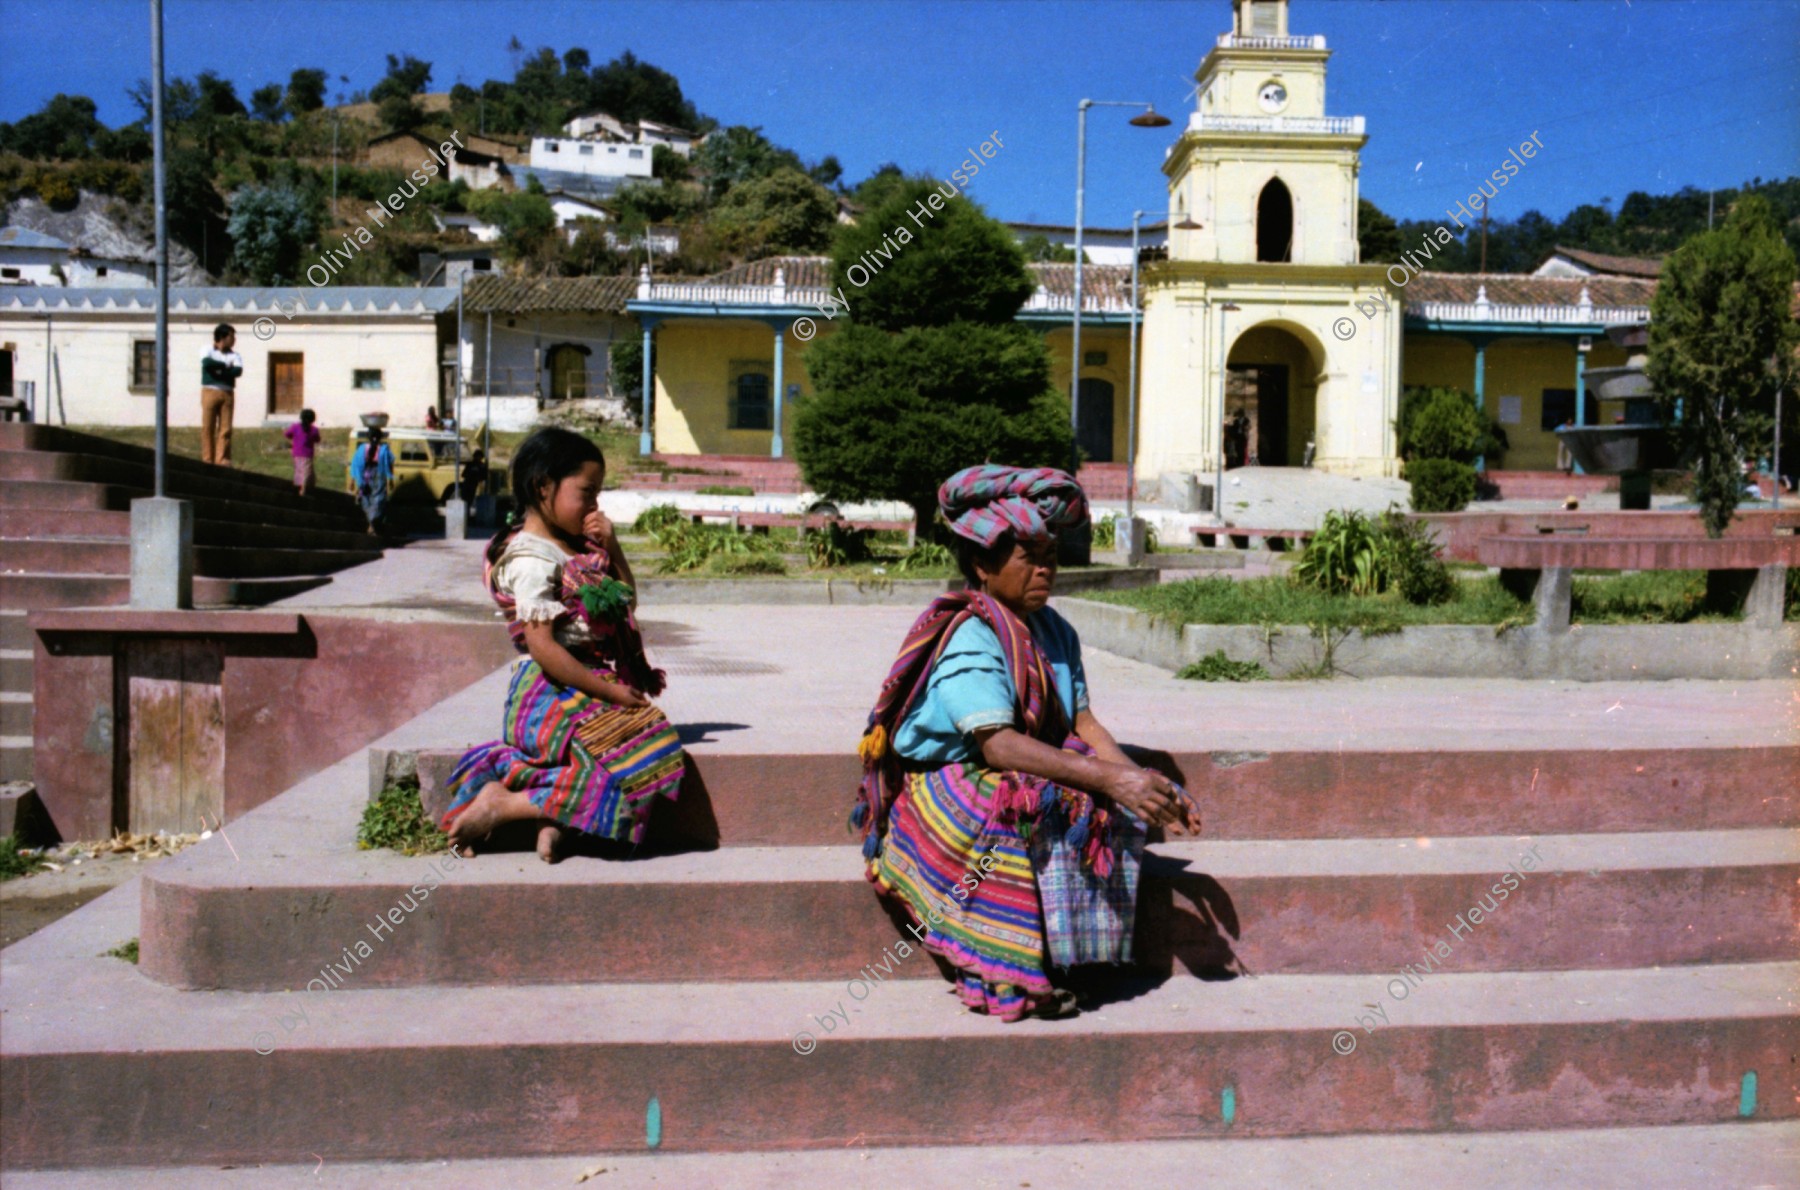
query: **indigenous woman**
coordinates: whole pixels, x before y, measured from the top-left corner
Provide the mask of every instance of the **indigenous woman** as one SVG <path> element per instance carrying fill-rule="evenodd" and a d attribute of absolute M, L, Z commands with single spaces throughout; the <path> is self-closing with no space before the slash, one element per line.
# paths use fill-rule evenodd
<path fill-rule="evenodd" d="M 648 699 L 664 689 L 664 673 L 649 666 L 632 612 L 631 572 L 608 519 L 598 511 L 597 498 L 604 479 L 604 457 L 591 441 L 566 429 L 540 429 L 519 446 L 512 463 L 511 484 L 522 513 L 488 545 L 484 577 L 521 657 L 510 680 L 501 740 L 468 751 L 451 776 L 452 801 L 440 824 L 459 852 L 468 853 L 501 822 L 539 820 L 538 853 L 546 862 L 558 862 L 569 830 L 639 844 L 657 797 L 676 798 L 686 760 L 674 727 Z"/>
<path fill-rule="evenodd" d="M 1086 497 L 1067 472 L 983 465 L 958 472 L 939 489 L 939 506 L 955 535 L 968 590 L 937 598 L 913 626 L 885 683 L 859 749 L 866 771 L 851 822 L 864 831 L 869 880 L 905 905 L 925 946 L 955 969 L 956 992 L 970 1009 L 1013 1021 L 1028 1015 L 1063 1016 L 1076 1011 L 1073 994 L 1052 984 L 1051 971 L 1081 963 L 1129 963 L 1139 863 L 1149 823 L 1180 835 L 1199 830 L 1198 815 L 1180 787 L 1130 761 L 1091 710 L 1077 633 L 1048 605 L 1056 569 L 1056 533 L 1087 521 Z"/>

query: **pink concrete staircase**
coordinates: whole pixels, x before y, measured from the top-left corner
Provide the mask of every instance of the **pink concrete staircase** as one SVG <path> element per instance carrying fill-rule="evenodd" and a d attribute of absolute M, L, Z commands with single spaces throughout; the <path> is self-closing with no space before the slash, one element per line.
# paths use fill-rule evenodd
<path fill-rule="evenodd" d="M 121 605 L 129 601 L 131 500 L 152 494 L 154 459 L 149 449 L 54 426 L 0 422 L 0 780 L 32 777 L 31 638 L 24 625 L 25 612 L 41 609 Z M 289 483 L 274 477 L 212 467 L 184 456 L 168 457 L 167 493 L 194 503 L 195 604 L 217 606 L 266 603 L 329 581 L 329 573 L 380 557 L 381 543 L 365 534 L 363 516 L 348 495 L 326 491 L 302 500 Z"/>
<path fill-rule="evenodd" d="M 1145 865 L 1137 972 L 1107 981 L 1079 1018 L 1003 1025 L 962 1011 L 923 953 L 896 954 L 904 930 L 876 906 L 843 821 L 855 765 L 844 753 L 738 751 L 724 738 L 693 746 L 700 779 L 683 794 L 690 821 L 716 829 L 722 849 L 545 867 L 528 853 L 493 853 L 468 864 L 353 850 L 347 843 L 361 793 L 338 783 L 301 786 L 231 826 L 233 847 L 202 846 L 150 870 L 142 881 L 141 965 L 53 952 L 6 967 L 0 1132 L 11 1168 L 348 1160 L 835 1149 L 860 1136 L 870 1145 L 1114 1142 L 1705 1124 L 1800 1116 L 1791 989 L 1796 979 L 1797 785 L 1800 748 L 1702 747 L 1512 751 L 1179 751 L 1143 759 L 1182 772 L 1213 827 L 1203 841 L 1157 844 Z M 417 754 L 426 800 L 436 802 L 454 748 Z M 1518 884 L 1484 921 L 1466 917 L 1507 874 Z"/>

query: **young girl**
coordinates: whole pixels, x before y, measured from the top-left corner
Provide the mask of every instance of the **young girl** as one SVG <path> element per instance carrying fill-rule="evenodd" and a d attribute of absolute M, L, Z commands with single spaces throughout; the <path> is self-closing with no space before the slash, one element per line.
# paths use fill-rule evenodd
<path fill-rule="evenodd" d="M 515 646 L 527 656 L 518 662 L 508 692 L 502 739 L 468 751 L 451 776 L 452 801 L 441 822 L 458 854 L 468 855 L 497 825 L 514 820 L 542 820 L 537 842 L 538 856 L 551 864 L 560 860 L 567 828 L 615 840 L 641 842 L 656 797 L 676 798 L 685 768 L 685 755 L 669 720 L 647 700 L 664 688 L 664 673 L 648 665 L 633 614 L 632 576 L 610 522 L 596 507 L 604 476 L 604 457 L 591 441 L 565 429 L 547 428 L 533 433 L 518 449 L 511 465 L 511 487 L 520 509 L 486 549 L 485 582 L 506 618 Z"/>

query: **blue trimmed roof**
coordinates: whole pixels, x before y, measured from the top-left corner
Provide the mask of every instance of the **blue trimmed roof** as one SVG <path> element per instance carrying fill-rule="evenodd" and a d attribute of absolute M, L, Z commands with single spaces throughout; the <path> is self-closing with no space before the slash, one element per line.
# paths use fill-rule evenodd
<path fill-rule="evenodd" d="M 309 314 L 434 314 L 455 306 L 456 287 L 345 286 L 333 287 L 300 286 L 279 288 L 231 287 L 171 287 L 168 293 L 170 313 L 278 311 L 296 301 Z M 155 287 L 118 288 L 88 287 L 17 286 L 0 288 L 0 310 L 155 310 Z"/>
<path fill-rule="evenodd" d="M 45 234 L 21 227 L 10 226 L 0 229 L 0 247 L 9 247 L 60 250 L 67 250 L 72 246 L 61 240 Z"/>

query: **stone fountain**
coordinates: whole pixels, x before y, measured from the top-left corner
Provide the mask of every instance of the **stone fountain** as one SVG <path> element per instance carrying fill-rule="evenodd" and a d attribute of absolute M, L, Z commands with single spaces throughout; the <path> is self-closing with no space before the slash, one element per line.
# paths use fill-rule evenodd
<path fill-rule="evenodd" d="M 1583 472 L 1620 476 L 1620 509 L 1647 509 L 1651 507 L 1651 470 L 1676 466 L 1678 458 L 1672 435 L 1659 422 L 1639 420 L 1633 422 L 1603 426 L 1558 428 L 1555 432 Z M 1622 324 L 1606 328 L 1608 339 L 1629 351 L 1626 365 L 1586 370 L 1585 381 L 1601 400 L 1645 401 L 1654 395 L 1645 372 L 1648 327 L 1643 324 Z"/>

